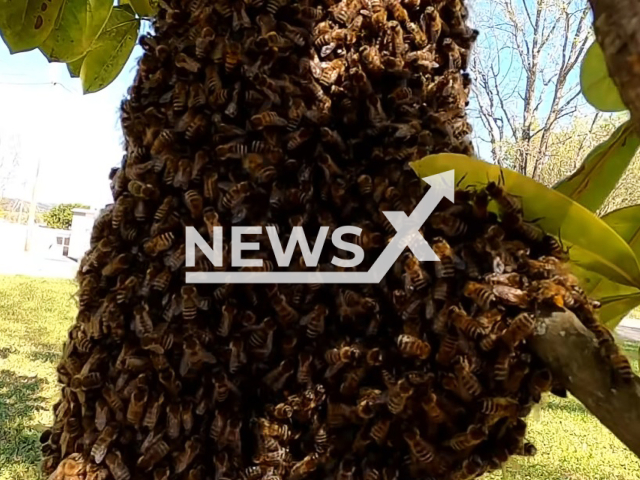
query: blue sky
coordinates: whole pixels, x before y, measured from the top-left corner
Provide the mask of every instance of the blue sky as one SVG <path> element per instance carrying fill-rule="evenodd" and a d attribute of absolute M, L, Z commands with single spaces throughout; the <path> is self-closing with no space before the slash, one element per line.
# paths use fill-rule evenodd
<path fill-rule="evenodd" d="M 114 83 L 98 93 L 83 95 L 79 79 L 70 78 L 65 65 L 49 63 L 39 51 L 10 55 L 5 45 L 0 40 L 0 143 L 9 140 L 18 144 L 20 165 L 18 173 L 22 181 L 16 181 L 6 190 L 5 195 L 29 199 L 32 186 L 32 181 L 39 159 L 41 168 L 37 199 L 41 202 L 79 202 L 98 207 L 111 201 L 108 174 L 111 167 L 120 163 L 123 153 L 119 114 L 120 103 L 135 75 L 136 61 L 142 50 L 138 48 Z"/>

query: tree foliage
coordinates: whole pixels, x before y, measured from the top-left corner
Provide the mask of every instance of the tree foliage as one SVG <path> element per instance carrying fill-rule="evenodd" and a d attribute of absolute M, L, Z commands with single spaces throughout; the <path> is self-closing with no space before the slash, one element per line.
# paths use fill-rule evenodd
<path fill-rule="evenodd" d="M 73 215 L 72 210 L 78 208 L 89 208 L 88 206 L 77 203 L 72 204 L 61 204 L 54 207 L 43 215 L 43 219 L 46 225 L 51 228 L 62 229 L 69 229 L 71 226 Z"/>

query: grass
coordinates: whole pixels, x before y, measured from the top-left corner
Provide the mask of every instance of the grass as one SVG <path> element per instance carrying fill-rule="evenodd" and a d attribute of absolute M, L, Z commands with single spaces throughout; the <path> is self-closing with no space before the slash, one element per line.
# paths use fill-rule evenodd
<path fill-rule="evenodd" d="M 0 276 L 0 480 L 35 480 L 41 478 L 38 463 L 40 459 L 38 440 L 40 431 L 52 421 L 51 408 L 58 395 L 55 368 L 62 345 L 75 314 L 74 283 L 69 281 Z M 502 472 L 495 472 L 485 478 L 493 480 L 640 480 L 640 461 L 575 400 L 549 397 L 544 405 L 530 416 L 528 439 L 538 447 L 538 455 L 530 459 L 512 459 Z M 627 342 L 622 346 L 637 366 L 638 344 Z"/>

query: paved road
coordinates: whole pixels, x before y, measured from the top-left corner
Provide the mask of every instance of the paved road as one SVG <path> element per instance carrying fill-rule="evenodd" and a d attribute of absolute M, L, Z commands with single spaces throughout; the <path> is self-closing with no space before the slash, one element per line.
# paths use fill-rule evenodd
<path fill-rule="evenodd" d="M 616 328 L 615 333 L 621 338 L 625 340 L 640 342 L 640 320 L 636 319 L 631 319 L 627 318 Z"/>

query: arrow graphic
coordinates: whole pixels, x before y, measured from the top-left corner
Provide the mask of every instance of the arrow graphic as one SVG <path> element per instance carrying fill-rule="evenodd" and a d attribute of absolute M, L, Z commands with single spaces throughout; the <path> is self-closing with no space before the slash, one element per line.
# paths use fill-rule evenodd
<path fill-rule="evenodd" d="M 454 201 L 454 169 L 435 175 L 422 178 L 431 187 L 408 217 L 403 211 L 387 211 L 383 212 L 397 232 L 379 257 L 367 272 L 320 272 L 316 271 L 302 272 L 186 272 L 186 283 L 211 283 L 215 284 L 234 283 L 250 284 L 255 283 L 317 284 L 321 283 L 334 284 L 374 284 L 380 282 L 407 246 L 420 261 L 440 261 L 419 230 L 443 198 Z"/>

